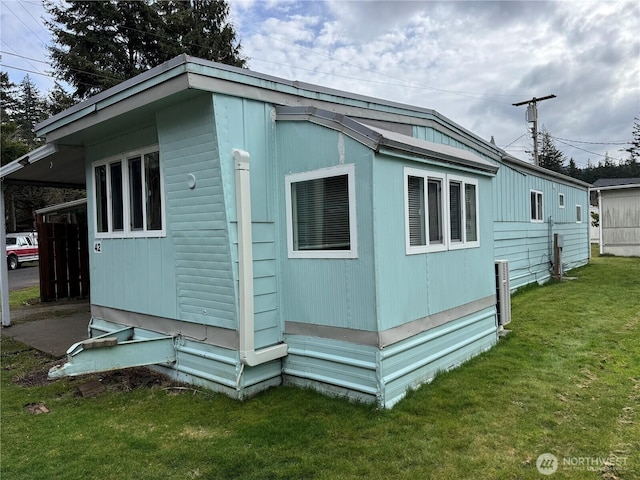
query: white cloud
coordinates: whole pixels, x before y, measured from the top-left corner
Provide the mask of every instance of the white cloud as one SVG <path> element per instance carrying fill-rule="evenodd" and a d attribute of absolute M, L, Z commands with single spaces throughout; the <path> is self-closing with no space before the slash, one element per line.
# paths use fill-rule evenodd
<path fill-rule="evenodd" d="M 420 1 L 364 1 L 230 0 L 230 12 L 250 68 L 263 73 L 437 110 L 462 126 L 487 139 L 494 135 L 499 145 L 505 145 L 524 135 L 509 151 L 525 159 L 524 149 L 531 149 L 522 107 L 513 107 L 511 103 L 554 93 L 558 98 L 539 103 L 541 122 L 557 137 L 587 141 L 630 140 L 633 118 L 640 115 L 640 4 L 634 0 L 615 2 L 466 1 L 444 2 Z M 25 2 L 29 12 L 15 1 L 1 0 L 2 51 L 46 61 L 46 51 L 34 32 L 49 42 L 45 28 L 37 22 L 45 11 L 36 0 Z M 619 146 L 590 145 L 591 154 L 559 144 L 565 153 L 585 165 L 588 157 L 597 162 L 607 149 L 615 157 Z M 5 69 L 5 64 L 42 72 L 51 70 L 47 65 L 3 54 L 3 68 L 20 81 L 26 72 Z M 42 91 L 50 89 L 52 79 L 31 73 Z M 33 32 L 16 18 L 20 17 Z"/>

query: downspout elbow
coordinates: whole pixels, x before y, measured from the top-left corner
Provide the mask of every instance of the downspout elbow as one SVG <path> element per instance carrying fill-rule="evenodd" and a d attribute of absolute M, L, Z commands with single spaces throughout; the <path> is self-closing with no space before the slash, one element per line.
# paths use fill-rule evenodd
<path fill-rule="evenodd" d="M 251 213 L 249 152 L 238 149 L 233 149 L 233 156 L 235 168 L 236 208 L 238 236 L 238 249 L 239 310 L 239 353 L 241 362 L 248 366 L 256 366 L 286 356 L 288 348 L 284 343 L 267 347 L 256 351 L 254 340 L 255 331 L 254 322 L 253 258 L 252 248 Z"/>

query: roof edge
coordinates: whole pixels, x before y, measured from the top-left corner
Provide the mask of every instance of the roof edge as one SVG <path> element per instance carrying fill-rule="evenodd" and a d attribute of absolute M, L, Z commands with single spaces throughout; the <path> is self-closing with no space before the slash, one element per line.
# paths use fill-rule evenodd
<path fill-rule="evenodd" d="M 475 162 L 471 159 L 464 158 L 465 156 L 476 155 L 471 152 L 442 144 L 438 144 L 390 132 L 386 136 L 384 130 L 368 126 L 339 113 L 323 110 L 316 107 L 308 106 L 302 107 L 276 106 L 276 120 L 307 121 L 340 131 L 377 152 L 384 148 L 423 158 L 428 158 L 454 165 L 492 173 L 498 172 L 499 167 L 478 157 L 481 161 Z M 430 144 L 443 148 L 448 147 L 460 152 L 460 156 L 426 147 Z M 425 145 L 425 146 L 403 142 L 400 136 Z"/>
<path fill-rule="evenodd" d="M 550 170 L 546 168 L 530 164 L 506 154 L 502 157 L 502 161 L 513 166 L 517 169 L 521 169 L 530 170 L 536 173 L 551 177 L 564 182 L 591 189 L 592 185 L 588 183 L 561 173 Z"/>

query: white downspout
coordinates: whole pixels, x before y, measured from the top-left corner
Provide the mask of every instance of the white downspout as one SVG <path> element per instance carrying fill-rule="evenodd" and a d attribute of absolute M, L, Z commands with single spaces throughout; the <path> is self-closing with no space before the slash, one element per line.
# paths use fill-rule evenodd
<path fill-rule="evenodd" d="M 253 277 L 252 228 L 251 210 L 249 153 L 239 149 L 233 149 L 233 156 L 235 167 L 236 206 L 238 240 L 239 282 L 239 336 L 240 358 L 243 364 L 250 366 L 254 366 L 280 358 L 287 355 L 288 346 L 283 343 L 267 347 L 256 351 L 254 340 L 254 300 Z"/>
<path fill-rule="evenodd" d="M 2 317 L 2 327 L 9 327 L 11 324 L 10 316 L 9 299 L 8 276 L 8 265 L 6 259 L 6 242 L 5 211 L 5 186 L 3 181 L 0 181 L 0 212 L 1 216 L 0 221 L 0 248 L 3 253 L 2 258 L 2 262 L 0 265 L 0 293 L 2 305 L 1 309 Z"/>

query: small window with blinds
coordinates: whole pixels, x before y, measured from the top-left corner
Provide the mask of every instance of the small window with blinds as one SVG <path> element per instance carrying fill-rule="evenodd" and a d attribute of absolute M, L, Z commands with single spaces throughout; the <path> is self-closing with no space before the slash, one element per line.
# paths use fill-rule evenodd
<path fill-rule="evenodd" d="M 479 247 L 478 184 L 475 179 L 411 168 L 404 168 L 405 187 L 406 254 L 414 254 L 441 251 L 450 249 Z"/>
<path fill-rule="evenodd" d="M 354 181 L 354 171 L 353 164 L 315 171 L 286 176 L 287 227 L 289 258 L 357 258 L 355 218 Z"/>
<path fill-rule="evenodd" d="M 417 169 L 405 168 L 405 204 L 406 246 L 407 254 L 413 254 L 446 249 L 443 224 L 444 214 L 444 207 L 442 195 L 445 177 Z"/>

